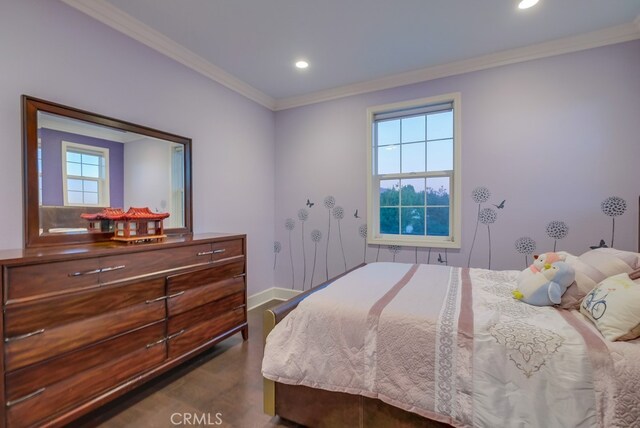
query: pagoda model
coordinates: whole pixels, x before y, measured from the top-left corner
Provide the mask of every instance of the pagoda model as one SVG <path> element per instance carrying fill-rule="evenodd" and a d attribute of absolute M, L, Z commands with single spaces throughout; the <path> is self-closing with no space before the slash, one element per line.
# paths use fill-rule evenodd
<path fill-rule="evenodd" d="M 148 207 L 140 208 L 131 207 L 126 213 L 121 209 L 106 208 L 100 213 L 92 215 L 82 214 L 82 217 L 90 221 L 90 227 L 92 221 L 103 220 L 110 220 L 114 222 L 114 236 L 110 239 L 120 241 L 129 242 L 142 241 L 165 238 L 163 227 L 163 220 L 169 217 L 170 213 L 154 213 Z"/>

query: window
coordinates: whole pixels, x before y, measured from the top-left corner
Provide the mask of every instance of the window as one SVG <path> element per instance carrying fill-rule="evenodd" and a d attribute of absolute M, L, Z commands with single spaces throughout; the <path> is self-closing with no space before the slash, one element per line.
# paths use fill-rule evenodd
<path fill-rule="evenodd" d="M 455 93 L 431 98 L 369 108 L 367 112 L 368 118 L 368 218 L 369 242 L 374 244 L 419 246 L 447 248 L 460 248 L 460 150 L 461 146 L 460 123 L 460 93 Z"/>
<path fill-rule="evenodd" d="M 64 206 L 110 206 L 108 168 L 109 148 L 104 148 L 62 141 L 62 158 Z"/>

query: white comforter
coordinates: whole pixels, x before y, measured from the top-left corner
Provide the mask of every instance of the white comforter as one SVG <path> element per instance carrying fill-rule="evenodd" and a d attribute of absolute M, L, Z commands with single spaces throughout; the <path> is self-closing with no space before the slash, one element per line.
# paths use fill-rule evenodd
<path fill-rule="evenodd" d="M 263 364 L 263 376 L 274 381 L 372 397 L 432 419 L 458 426 L 499 427 L 590 427 L 639 426 L 640 413 L 640 341 L 617 343 L 605 342 L 599 334 L 579 313 L 530 306 L 511 298 L 518 271 L 497 271 L 392 263 L 374 263 L 357 270 L 307 298 L 274 329 L 267 339 Z"/>

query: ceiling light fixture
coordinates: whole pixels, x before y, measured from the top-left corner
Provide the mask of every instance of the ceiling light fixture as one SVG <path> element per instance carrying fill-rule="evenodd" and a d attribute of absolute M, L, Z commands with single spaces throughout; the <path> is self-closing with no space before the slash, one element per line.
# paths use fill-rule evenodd
<path fill-rule="evenodd" d="M 518 6 L 519 9 L 527 9 L 537 4 L 539 0 L 521 0 Z"/>
<path fill-rule="evenodd" d="M 309 65 L 307 61 L 302 60 L 295 62 L 295 66 L 299 69 L 304 69 L 308 68 Z"/>

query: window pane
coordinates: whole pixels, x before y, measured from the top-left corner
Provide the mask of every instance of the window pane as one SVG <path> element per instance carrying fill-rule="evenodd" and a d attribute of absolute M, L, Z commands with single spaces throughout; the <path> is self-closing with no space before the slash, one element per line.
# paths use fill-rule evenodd
<path fill-rule="evenodd" d="M 427 178 L 427 205 L 433 206 L 434 205 L 450 205 L 450 183 L 448 177 L 439 177 L 435 178 Z"/>
<path fill-rule="evenodd" d="M 83 202 L 83 194 L 82 192 L 74 191 L 68 191 L 68 202 L 71 204 L 82 204 Z"/>
<path fill-rule="evenodd" d="M 93 205 L 97 205 L 98 203 L 98 194 L 96 193 L 87 192 L 85 193 L 84 194 L 84 203 L 86 204 Z"/>
<path fill-rule="evenodd" d="M 400 172 L 400 148 L 399 144 L 394 146 L 387 146 L 378 148 L 378 174 L 392 174 Z"/>
<path fill-rule="evenodd" d="M 99 165 L 100 157 L 95 155 L 83 154 L 82 155 L 82 163 L 86 164 L 95 165 Z"/>
<path fill-rule="evenodd" d="M 381 180 L 380 185 L 380 207 L 389 206 L 399 206 L 399 192 L 400 180 Z"/>
<path fill-rule="evenodd" d="M 399 208 L 380 208 L 380 232 L 383 234 L 399 234 Z"/>
<path fill-rule="evenodd" d="M 377 127 L 377 145 L 380 146 L 392 144 L 396 144 L 400 143 L 400 119 L 395 120 L 383 121 L 376 123 Z"/>
<path fill-rule="evenodd" d="M 72 162 L 79 163 L 81 162 L 81 155 L 82 154 L 69 151 L 67 151 L 66 154 L 66 158 L 68 162 Z"/>
<path fill-rule="evenodd" d="M 69 162 L 67 162 L 67 175 L 81 176 L 82 174 L 81 164 Z"/>
<path fill-rule="evenodd" d="M 427 139 L 429 140 L 453 138 L 453 111 L 448 111 L 446 112 L 431 114 L 427 116 Z"/>
<path fill-rule="evenodd" d="M 449 207 L 437 207 L 435 208 L 427 208 L 427 235 L 432 236 L 449 236 Z"/>
<path fill-rule="evenodd" d="M 96 165 L 83 165 L 82 170 L 83 174 L 82 175 L 86 177 L 100 178 L 99 170 L 99 167 Z"/>
<path fill-rule="evenodd" d="M 98 185 L 97 181 L 87 180 L 83 180 L 83 186 L 84 184 L 83 190 L 87 192 L 92 192 L 97 193 L 98 191 Z"/>
<path fill-rule="evenodd" d="M 67 182 L 67 189 L 70 191 L 82 191 L 83 189 L 82 184 L 82 180 L 72 179 L 68 179 Z"/>
<path fill-rule="evenodd" d="M 425 208 L 401 208 L 401 220 L 402 234 L 409 235 L 424 235 L 424 224 Z"/>
<path fill-rule="evenodd" d="M 408 142 L 425 141 L 425 116 L 416 116 L 410 118 L 402 119 L 402 143 Z"/>
<path fill-rule="evenodd" d="M 408 179 L 402 180 L 402 188 L 401 192 L 402 204 L 404 206 L 416 206 L 414 205 L 425 206 L 425 178 L 419 178 L 417 179 Z"/>
<path fill-rule="evenodd" d="M 427 171 L 442 171 L 453 170 L 453 140 L 449 140 L 431 141 L 427 143 Z"/>
<path fill-rule="evenodd" d="M 402 173 L 419 172 L 425 172 L 425 143 L 402 144 Z"/>

